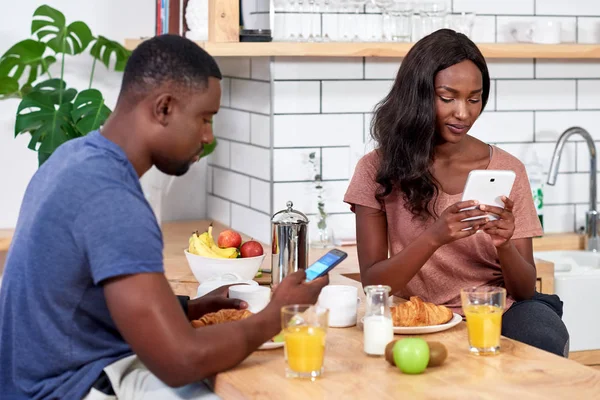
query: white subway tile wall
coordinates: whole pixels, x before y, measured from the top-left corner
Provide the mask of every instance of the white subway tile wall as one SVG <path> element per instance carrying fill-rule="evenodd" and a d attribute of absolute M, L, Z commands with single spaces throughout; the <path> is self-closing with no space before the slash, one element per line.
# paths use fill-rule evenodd
<path fill-rule="evenodd" d="M 358 159 L 375 146 L 368 133 L 374 107 L 390 90 L 403 59 L 274 57 L 269 63 L 267 59 L 227 59 L 223 64 L 223 109 L 215 119 L 215 132 L 222 142 L 231 141 L 214 154 L 210 167 L 213 178 L 208 210 L 234 226 L 263 235 L 268 243 L 269 215 L 285 207 L 288 200 L 311 218 L 310 234 L 316 235 L 317 198 L 308 158 L 312 151 L 318 156 L 318 170 L 324 180 L 326 210 L 330 215 L 328 220 L 337 238 L 353 237 L 355 233 L 354 216 L 342 199 Z M 589 131 L 600 147 L 600 62 L 576 60 L 487 60 L 492 83 L 488 105 L 470 132 L 474 136 L 509 152 L 526 164 L 533 161 L 535 153 L 545 172 L 545 179 L 557 138 L 569 127 L 579 126 Z M 562 41 L 600 44 L 600 2 L 583 0 L 508 0 L 500 1 L 452 0 L 453 13 L 476 11 L 477 17 L 473 33 L 476 42 L 514 42 L 513 30 L 523 33 L 532 22 L 554 20 L 562 23 Z M 546 233 L 569 232 L 584 226 L 589 197 L 589 151 L 581 137 L 575 135 L 565 147 L 556 185 L 544 185 L 545 204 L 544 219 Z M 380 18 L 370 6 L 364 20 L 373 24 L 363 24 L 361 35 L 368 38 Z M 322 17 L 322 26 L 333 38 L 337 33 L 337 15 L 329 14 Z M 269 157 L 268 163 L 262 162 L 261 157 Z M 272 91 L 273 99 L 264 98 Z M 225 153 L 229 147 L 229 159 Z"/>
<path fill-rule="evenodd" d="M 218 141 L 215 151 L 209 158 L 208 201 L 208 218 L 225 224 L 267 243 L 269 242 L 268 225 L 271 213 L 271 171 L 272 167 L 271 154 L 271 59 L 267 57 L 249 58 L 233 58 L 224 57 L 216 59 L 223 75 L 221 109 L 214 118 L 213 131 Z"/>
<path fill-rule="evenodd" d="M 231 228 L 244 233 L 257 240 L 268 244 L 271 242 L 270 227 L 270 218 L 267 214 L 245 207 L 235 204 L 231 204 Z"/>
<path fill-rule="evenodd" d="M 500 1 L 480 0 L 453 0 L 453 12 L 474 12 L 478 14 L 489 14 L 500 15 L 504 14 L 515 15 L 530 15 L 534 14 L 534 0 L 504 0 Z"/>

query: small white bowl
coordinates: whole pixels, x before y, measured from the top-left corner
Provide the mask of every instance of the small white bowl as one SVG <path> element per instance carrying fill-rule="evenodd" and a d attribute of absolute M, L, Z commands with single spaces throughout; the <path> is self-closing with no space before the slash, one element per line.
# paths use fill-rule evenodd
<path fill-rule="evenodd" d="M 214 258 L 204 257 L 190 253 L 186 250 L 184 250 L 188 263 L 193 274 L 197 280 L 201 283 L 210 279 L 236 280 L 241 281 L 251 280 L 255 277 L 263 262 L 265 254 L 255 257 L 228 259 Z"/>

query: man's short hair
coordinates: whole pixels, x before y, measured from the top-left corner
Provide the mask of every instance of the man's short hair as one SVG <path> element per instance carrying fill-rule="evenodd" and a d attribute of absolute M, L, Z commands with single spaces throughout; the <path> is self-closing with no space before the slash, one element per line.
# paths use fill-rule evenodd
<path fill-rule="evenodd" d="M 125 67 L 120 95 L 132 95 L 136 97 L 144 94 L 166 83 L 171 83 L 188 88 L 203 89 L 207 87 L 209 77 L 223 79 L 220 70 L 214 58 L 203 49 L 192 41 L 181 36 L 165 34 L 144 41 L 133 51 Z"/>

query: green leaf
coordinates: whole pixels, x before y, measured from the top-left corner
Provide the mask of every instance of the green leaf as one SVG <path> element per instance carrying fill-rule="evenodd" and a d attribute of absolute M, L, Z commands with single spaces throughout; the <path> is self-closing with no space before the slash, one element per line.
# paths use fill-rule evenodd
<path fill-rule="evenodd" d="M 19 82 L 15 79 L 11 77 L 0 77 L 0 99 L 12 97 L 18 97 L 19 91 Z"/>
<path fill-rule="evenodd" d="M 214 151 L 217 145 L 217 139 L 215 136 L 214 139 L 212 143 L 208 144 L 203 146 L 203 150 L 200 154 L 200 158 L 206 157 Z"/>
<path fill-rule="evenodd" d="M 114 53 L 116 57 L 115 68 L 116 71 L 124 71 L 127 62 L 131 54 L 131 51 L 127 50 L 119 43 L 108 39 L 100 35 L 96 40 L 89 53 L 96 59 L 102 62 L 108 68 L 110 68 L 111 55 Z"/>
<path fill-rule="evenodd" d="M 105 105 L 105 101 L 100 91 L 93 89 L 89 89 L 80 92 L 74 102 L 74 108 L 71 114 L 78 131 L 84 135 L 99 128 L 106 120 L 112 111 Z"/>
<path fill-rule="evenodd" d="M 48 46 L 57 53 L 62 53 L 74 55 L 82 53 L 94 38 L 89 27 L 84 22 L 78 21 L 74 22 L 67 26 L 64 15 L 59 11 L 46 5 L 42 5 L 34 13 L 31 28 L 31 33 L 37 36 L 40 41 L 46 41 Z"/>
<path fill-rule="evenodd" d="M 38 152 L 38 158 L 39 168 L 51 155 L 51 153 L 48 153 Z"/>
<path fill-rule="evenodd" d="M 30 148 L 35 148 L 38 143 L 40 143 L 38 151 L 43 153 L 52 154 L 60 145 L 68 140 L 79 136 L 74 126 L 71 114 L 73 108 L 73 104 L 69 102 L 64 102 L 60 104 L 56 104 L 54 100 L 54 93 L 48 90 L 44 91 L 34 89 L 23 98 L 18 108 L 15 126 L 15 136 L 28 132 L 32 133 L 32 138 L 29 145 Z"/>
<path fill-rule="evenodd" d="M 39 83 L 30 90 L 35 91 L 39 91 L 47 94 L 53 103 L 54 104 L 59 104 L 63 103 L 70 102 L 74 99 L 77 94 L 76 90 L 72 88 L 66 89 L 67 85 L 65 81 L 57 78 L 46 80 Z"/>
<path fill-rule="evenodd" d="M 29 75 L 27 83 L 34 82 L 40 74 L 46 73 L 50 65 L 56 62 L 56 58 L 52 56 L 48 56 L 44 57 L 44 53 L 46 49 L 46 44 L 31 39 L 27 39 L 17 43 L 4 53 L 0 59 L 0 76 L 10 76 L 19 81 L 27 66 L 30 68 Z"/>

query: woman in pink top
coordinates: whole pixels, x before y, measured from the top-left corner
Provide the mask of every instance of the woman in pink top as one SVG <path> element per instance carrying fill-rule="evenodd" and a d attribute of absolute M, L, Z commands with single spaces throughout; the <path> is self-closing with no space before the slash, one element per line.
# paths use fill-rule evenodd
<path fill-rule="evenodd" d="M 562 321 L 562 302 L 556 297 L 535 292 L 536 275 L 531 238 L 543 234 L 535 209 L 525 168 L 519 160 L 508 153 L 468 135 L 469 130 L 484 109 L 490 93 L 490 79 L 485 60 L 476 45 L 464 35 L 445 29 L 431 34 L 417 43 L 404 58 L 391 91 L 377 106 L 372 124 L 372 135 L 378 146 L 359 161 L 344 199 L 356 214 L 358 254 L 363 285 L 388 284 L 396 295 L 406 298 L 416 294 L 426 301 L 446 305 L 461 314 L 460 288 L 487 285 L 506 287 L 508 308 L 503 317 L 502 334 L 565 357 L 568 353 L 568 333 Z M 461 195 L 469 172 L 476 169 L 507 169 L 516 172 L 516 181 L 503 209 L 483 204 L 470 211 L 458 211 L 475 203 L 471 201 L 461 202 Z M 467 217 L 497 214 L 497 221 L 480 220 L 461 222 Z"/>

